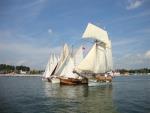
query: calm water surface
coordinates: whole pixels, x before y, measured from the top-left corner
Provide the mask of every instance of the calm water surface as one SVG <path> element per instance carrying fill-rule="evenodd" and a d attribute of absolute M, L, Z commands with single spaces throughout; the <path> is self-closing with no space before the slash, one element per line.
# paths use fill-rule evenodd
<path fill-rule="evenodd" d="M 113 79 L 113 84 L 109 86 L 97 87 L 89 87 L 85 85 L 77 86 L 64 86 L 56 85 L 46 82 L 42 81 L 40 77 L 0 77 L 0 113 L 150 113 L 150 76 L 132 76 L 128 77 L 117 77 Z"/>

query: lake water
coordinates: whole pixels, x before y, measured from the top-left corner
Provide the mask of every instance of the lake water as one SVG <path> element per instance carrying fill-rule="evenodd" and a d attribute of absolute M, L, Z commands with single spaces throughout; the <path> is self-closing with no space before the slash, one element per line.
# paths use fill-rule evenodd
<path fill-rule="evenodd" d="M 62 86 L 42 81 L 40 77 L 0 77 L 0 113 L 150 113 L 150 76 L 131 76 L 127 77 L 117 77 L 113 79 L 113 83 L 109 86 L 97 87 L 88 87 L 87 85 L 73 86 Z"/>

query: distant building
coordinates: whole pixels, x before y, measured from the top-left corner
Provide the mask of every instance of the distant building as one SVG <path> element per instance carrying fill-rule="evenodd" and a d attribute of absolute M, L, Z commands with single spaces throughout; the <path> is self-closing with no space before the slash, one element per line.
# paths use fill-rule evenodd
<path fill-rule="evenodd" d="M 28 72 L 20 70 L 20 74 L 26 74 Z"/>

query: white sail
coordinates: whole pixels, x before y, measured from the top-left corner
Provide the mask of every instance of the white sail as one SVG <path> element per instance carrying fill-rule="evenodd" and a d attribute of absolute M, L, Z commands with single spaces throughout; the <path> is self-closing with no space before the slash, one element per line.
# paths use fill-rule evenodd
<path fill-rule="evenodd" d="M 50 57 L 49 65 L 48 74 L 46 78 L 50 77 L 55 67 L 54 58 L 54 54 L 51 54 L 51 59 Z"/>
<path fill-rule="evenodd" d="M 55 54 L 51 54 L 46 67 L 45 71 L 43 75 L 44 78 L 49 78 L 54 70 L 58 62 L 56 57 Z"/>
<path fill-rule="evenodd" d="M 55 75 L 59 76 L 63 76 L 65 78 L 77 78 L 78 76 L 78 75 L 73 73 L 74 65 L 74 60 L 70 55 L 68 46 L 65 44 L 63 52 L 60 59 L 60 63 L 58 68 L 56 70 Z"/>
<path fill-rule="evenodd" d="M 43 75 L 44 78 L 48 78 L 50 76 L 51 68 L 52 59 L 52 55 L 51 55 L 48 61 L 45 71 Z"/>
<path fill-rule="evenodd" d="M 51 63 L 51 65 L 50 76 L 51 76 L 58 62 L 55 54 L 53 54 L 53 59 Z"/>
<path fill-rule="evenodd" d="M 85 38 L 90 38 L 95 39 L 99 41 L 103 42 L 107 44 L 108 40 L 108 35 L 106 31 L 90 23 L 88 23 L 87 27 L 85 31 L 86 32 L 84 32 L 82 37 Z"/>
<path fill-rule="evenodd" d="M 54 55 L 54 64 L 53 62 L 54 66 L 54 68 L 57 64 L 58 60 L 55 54 Z"/>
<path fill-rule="evenodd" d="M 94 59 L 96 55 L 96 44 L 94 44 L 92 48 L 87 55 L 78 66 L 76 66 L 75 70 L 78 71 L 91 71 L 92 73 L 94 65 L 94 60 L 96 59 Z"/>
<path fill-rule="evenodd" d="M 103 46 L 97 45 L 96 48 L 96 56 L 95 60 L 94 73 L 105 73 L 107 70 L 107 62 L 106 59 L 107 61 L 106 57 L 105 48 L 101 47 Z"/>
<path fill-rule="evenodd" d="M 61 76 L 65 77 L 66 78 L 78 78 L 79 76 L 77 74 L 73 73 L 74 66 L 74 62 L 73 57 L 72 59 L 69 55 L 65 62 L 65 65 L 60 75 Z"/>
<path fill-rule="evenodd" d="M 63 52 L 61 54 L 60 61 L 59 59 L 58 65 L 55 72 L 55 75 L 59 76 L 61 73 L 65 65 L 67 58 L 69 55 L 69 49 L 67 44 L 65 44 L 63 50 Z"/>
<path fill-rule="evenodd" d="M 108 45 L 106 45 L 106 53 L 107 67 L 107 71 L 111 71 L 113 68 L 112 55 L 112 49 L 111 45 L 111 41 L 110 39 Z"/>
<path fill-rule="evenodd" d="M 60 61 L 60 57 L 58 56 L 56 58 L 58 63 Z"/>
<path fill-rule="evenodd" d="M 76 67 L 83 59 L 83 46 L 80 46 L 80 47 L 76 52 L 74 56 L 74 63 Z"/>
<path fill-rule="evenodd" d="M 84 72 L 89 71 L 87 72 L 98 73 L 102 73 L 106 72 L 106 63 L 105 50 L 104 48 L 98 45 L 95 44 L 97 43 L 95 43 L 92 48 L 87 55 L 82 61 L 75 69 L 77 71 L 82 72 L 82 71 Z"/>
<path fill-rule="evenodd" d="M 43 78 L 47 78 L 49 65 L 49 60 L 46 66 L 45 70 L 43 74 Z"/>
<path fill-rule="evenodd" d="M 67 44 L 65 44 L 63 50 L 63 51 L 61 55 L 60 61 L 62 61 L 63 62 L 66 57 L 69 53 L 69 48 Z"/>

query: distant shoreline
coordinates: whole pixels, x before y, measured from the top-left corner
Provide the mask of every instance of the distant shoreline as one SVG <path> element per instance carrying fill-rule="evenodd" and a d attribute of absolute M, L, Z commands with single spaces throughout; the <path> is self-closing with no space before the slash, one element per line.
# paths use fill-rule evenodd
<path fill-rule="evenodd" d="M 0 74 L 0 77 L 42 77 L 42 74 Z M 150 74 L 148 73 L 140 73 L 138 74 L 129 74 L 127 75 L 121 74 L 118 76 L 113 76 L 116 77 L 122 77 L 135 76 L 144 76 L 142 75 L 146 76 L 150 76 Z"/>
<path fill-rule="evenodd" d="M 0 74 L 0 76 L 4 76 L 15 77 L 17 76 L 21 77 L 25 77 L 25 76 L 29 77 L 32 76 L 30 77 L 35 76 L 43 76 L 40 74 Z"/>

